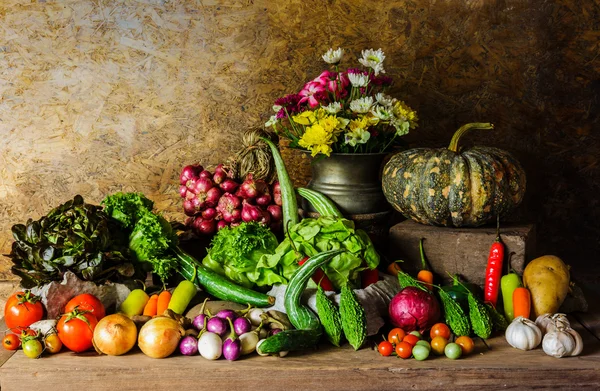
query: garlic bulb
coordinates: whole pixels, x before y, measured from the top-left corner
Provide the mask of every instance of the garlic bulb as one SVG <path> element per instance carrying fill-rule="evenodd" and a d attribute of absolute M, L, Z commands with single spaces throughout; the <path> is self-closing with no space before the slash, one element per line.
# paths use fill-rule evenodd
<path fill-rule="evenodd" d="M 543 339 L 542 346 L 545 353 L 551 356 L 559 358 L 566 356 L 570 356 L 573 351 L 574 353 L 576 346 L 575 340 L 571 334 L 562 330 L 555 330 L 557 331 L 552 331 L 546 334 Z"/>
<path fill-rule="evenodd" d="M 567 318 L 565 314 L 561 313 L 550 314 L 550 313 L 539 315 L 535 321 L 535 322 L 542 332 L 542 334 L 555 330 L 557 326 L 561 326 L 565 328 L 570 327 L 570 323 Z"/>
<path fill-rule="evenodd" d="M 519 316 L 513 320 L 506 330 L 505 335 L 507 342 L 513 347 L 523 350 L 530 350 L 536 348 L 540 343 L 542 339 L 542 332 L 538 326 L 532 321 L 521 316 Z"/>

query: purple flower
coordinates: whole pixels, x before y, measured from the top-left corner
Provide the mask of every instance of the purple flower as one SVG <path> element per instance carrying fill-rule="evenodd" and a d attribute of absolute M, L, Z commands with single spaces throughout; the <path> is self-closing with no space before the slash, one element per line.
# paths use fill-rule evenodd
<path fill-rule="evenodd" d="M 384 87 L 388 87 L 392 85 L 393 81 L 394 80 L 390 77 L 382 75 L 377 76 L 371 75 L 370 80 L 371 78 L 371 84 L 374 85 Z"/>
<path fill-rule="evenodd" d="M 298 106 L 301 99 L 301 96 L 297 94 L 289 94 L 281 98 L 276 99 L 274 104 L 283 107 L 277 114 L 277 119 L 286 118 L 286 111 L 291 114 L 299 112 L 299 108 Z"/>
<path fill-rule="evenodd" d="M 350 68 L 348 69 L 347 69 L 346 73 L 351 74 L 361 74 L 366 75 L 369 73 L 361 69 L 357 68 Z"/>

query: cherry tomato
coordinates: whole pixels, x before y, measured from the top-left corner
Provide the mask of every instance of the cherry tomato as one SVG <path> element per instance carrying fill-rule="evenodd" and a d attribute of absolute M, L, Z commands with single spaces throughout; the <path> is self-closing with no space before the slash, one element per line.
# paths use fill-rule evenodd
<path fill-rule="evenodd" d="M 455 341 L 455 343 L 459 345 L 461 348 L 463 354 L 466 355 L 470 354 L 474 349 L 474 342 L 471 337 L 465 336 L 459 336 Z"/>
<path fill-rule="evenodd" d="M 388 342 L 395 344 L 401 342 L 406 334 L 404 330 L 400 328 L 393 328 L 388 334 Z"/>
<path fill-rule="evenodd" d="M 15 334 L 10 333 L 4 336 L 2 343 L 3 347 L 8 350 L 17 350 L 21 344 L 19 337 Z"/>
<path fill-rule="evenodd" d="M 389 342 L 387 341 L 383 341 L 379 343 L 378 348 L 378 352 L 383 356 L 389 356 L 393 353 L 394 349 L 394 346 Z"/>
<path fill-rule="evenodd" d="M 73 311 L 62 315 L 58 322 L 56 327 L 60 341 L 69 349 L 75 352 L 82 352 L 92 348 L 93 332 L 98 322 L 95 316 L 89 312 L 82 312 L 77 309 Z"/>
<path fill-rule="evenodd" d="M 451 335 L 451 331 L 449 327 L 446 324 L 442 323 L 437 323 L 433 325 L 430 331 L 430 338 L 432 339 L 438 336 L 440 336 L 446 339 L 447 340 L 449 340 Z"/>
<path fill-rule="evenodd" d="M 37 358 L 42 354 L 43 348 L 41 342 L 37 339 L 33 338 L 33 339 L 26 340 L 22 345 L 23 351 L 26 356 L 32 358 Z"/>
<path fill-rule="evenodd" d="M 403 338 L 403 342 L 406 342 L 410 344 L 411 346 L 415 346 L 419 339 L 416 335 L 412 334 L 408 334 Z"/>
<path fill-rule="evenodd" d="M 413 346 L 407 342 L 402 341 L 397 344 L 396 345 L 395 351 L 398 356 L 404 359 L 407 359 L 411 357 L 412 353 Z"/>
<path fill-rule="evenodd" d="M 81 311 L 89 311 L 94 314 L 97 320 L 102 319 L 105 315 L 105 309 L 101 301 L 95 296 L 91 294 L 85 293 L 86 294 L 81 294 L 74 297 L 66 304 L 64 312 L 69 312 L 73 311 L 77 307 Z"/>
<path fill-rule="evenodd" d="M 431 341 L 431 348 L 434 353 L 438 355 L 442 355 L 444 354 L 444 350 L 447 344 L 448 344 L 448 340 L 440 336 L 435 336 Z"/>
<path fill-rule="evenodd" d="M 460 346 L 458 344 L 454 343 L 448 343 L 445 348 L 444 352 L 446 356 L 447 357 L 451 359 L 456 359 L 460 358 L 462 354 L 462 350 Z"/>
<path fill-rule="evenodd" d="M 61 349 L 63 344 L 62 343 L 60 339 L 56 333 L 54 333 L 47 335 L 44 339 L 44 343 L 45 349 L 48 353 L 53 354 L 60 352 Z"/>
<path fill-rule="evenodd" d="M 10 296 L 6 303 L 4 311 L 5 321 L 8 328 L 14 333 L 19 335 L 21 330 L 28 327 L 33 323 L 42 319 L 44 312 L 40 297 L 33 294 L 29 291 L 19 291 Z"/>

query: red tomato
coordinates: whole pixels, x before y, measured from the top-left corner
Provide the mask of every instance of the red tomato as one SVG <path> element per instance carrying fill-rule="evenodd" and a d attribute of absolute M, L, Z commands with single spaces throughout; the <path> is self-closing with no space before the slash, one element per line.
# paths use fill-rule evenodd
<path fill-rule="evenodd" d="M 393 343 L 391 344 L 396 344 L 402 341 L 406 334 L 404 330 L 400 328 L 394 328 L 389 332 L 388 337 L 388 342 Z"/>
<path fill-rule="evenodd" d="M 410 358 L 412 354 L 412 350 L 413 346 L 407 342 L 402 341 L 404 342 L 399 342 L 396 346 L 395 350 L 397 355 L 401 358 L 406 359 Z"/>
<path fill-rule="evenodd" d="M 406 342 L 410 344 L 411 346 L 415 346 L 419 339 L 416 335 L 412 334 L 408 334 L 403 338 L 403 342 Z"/>
<path fill-rule="evenodd" d="M 15 292 L 7 301 L 4 310 L 6 326 L 15 334 L 20 334 L 21 330 L 27 328 L 33 323 L 42 319 L 44 311 L 42 304 L 39 297 L 27 291 L 23 292 Z"/>
<path fill-rule="evenodd" d="M 449 327 L 446 324 L 442 323 L 437 323 L 433 325 L 430 331 L 430 338 L 432 339 L 438 336 L 442 337 L 448 340 L 449 340 L 451 335 L 451 331 Z"/>
<path fill-rule="evenodd" d="M 64 312 L 71 312 L 77 307 L 81 311 L 89 311 L 94 314 L 97 320 L 102 319 L 105 315 L 105 309 L 101 301 L 95 296 L 91 294 L 85 293 L 86 294 L 81 294 L 74 297 L 66 304 Z"/>
<path fill-rule="evenodd" d="M 90 312 L 82 312 L 75 310 L 61 316 L 56 327 L 60 341 L 69 349 L 77 353 L 86 351 L 92 347 L 93 332 L 98 322 L 95 316 Z"/>
<path fill-rule="evenodd" d="M 394 346 L 390 342 L 386 341 L 383 341 L 379 343 L 378 348 L 379 353 L 383 356 L 390 356 L 394 350 Z"/>
<path fill-rule="evenodd" d="M 16 334 L 7 334 L 3 339 L 2 344 L 5 349 L 10 350 L 17 350 L 21 344 L 20 339 Z"/>

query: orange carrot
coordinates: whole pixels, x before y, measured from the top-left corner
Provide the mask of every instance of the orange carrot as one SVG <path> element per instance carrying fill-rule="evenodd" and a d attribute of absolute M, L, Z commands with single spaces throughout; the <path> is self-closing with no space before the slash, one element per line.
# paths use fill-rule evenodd
<path fill-rule="evenodd" d="M 143 315 L 149 316 L 153 316 L 157 315 L 157 304 L 159 295 L 157 294 L 153 294 L 149 299 L 143 311 Z"/>
<path fill-rule="evenodd" d="M 163 315 L 164 311 L 167 310 L 171 297 L 171 293 L 167 290 L 163 290 L 159 295 L 158 297 L 157 304 L 157 315 Z"/>
<path fill-rule="evenodd" d="M 531 297 L 530 293 L 528 289 L 523 287 L 517 287 L 513 292 L 513 298 L 512 296 L 513 304 L 513 309 L 515 318 L 519 316 L 529 319 L 530 315 L 531 307 Z"/>
<path fill-rule="evenodd" d="M 392 262 L 394 263 L 389 264 L 387 268 L 386 269 L 389 275 L 397 276 L 401 269 L 398 263 L 396 262 Z"/>
<path fill-rule="evenodd" d="M 417 280 L 424 283 L 430 290 L 432 289 L 433 279 L 433 273 L 429 269 L 426 262 L 423 247 L 423 238 L 420 241 L 420 253 L 422 265 L 422 270 L 419 271 L 417 275 Z"/>

